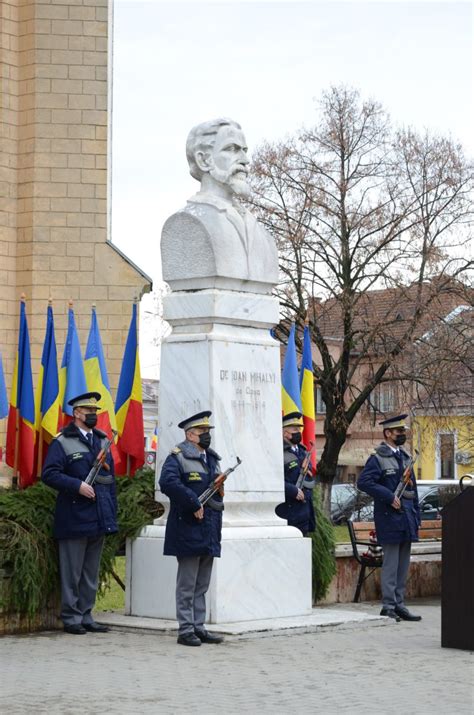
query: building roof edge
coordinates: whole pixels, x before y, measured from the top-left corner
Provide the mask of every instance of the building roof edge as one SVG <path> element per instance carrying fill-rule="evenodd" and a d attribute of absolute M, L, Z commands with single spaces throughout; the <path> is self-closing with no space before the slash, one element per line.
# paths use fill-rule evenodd
<path fill-rule="evenodd" d="M 107 239 L 106 243 L 127 262 L 132 268 L 148 282 L 149 286 L 149 290 L 152 290 L 153 284 L 153 279 L 149 276 L 136 264 L 120 249 L 114 244 L 111 240 Z"/>

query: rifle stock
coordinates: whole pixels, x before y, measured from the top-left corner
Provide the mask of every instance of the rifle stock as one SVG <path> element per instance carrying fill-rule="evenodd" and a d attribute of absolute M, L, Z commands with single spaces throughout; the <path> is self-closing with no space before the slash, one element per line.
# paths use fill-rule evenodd
<path fill-rule="evenodd" d="M 228 468 L 224 473 L 215 479 L 212 483 L 198 498 L 202 506 L 209 502 L 209 501 L 221 488 L 224 482 L 231 473 L 241 464 L 242 460 L 238 457 L 236 457 L 236 464 L 232 467 Z"/>
<path fill-rule="evenodd" d="M 316 442 L 312 442 L 310 450 L 307 453 L 305 457 L 301 466 L 300 471 L 298 478 L 296 482 L 296 487 L 301 490 L 308 473 L 311 461 L 311 458 L 316 449 Z"/>
<path fill-rule="evenodd" d="M 111 438 L 106 440 L 105 444 L 98 454 L 91 469 L 84 482 L 92 486 L 93 485 L 102 466 L 104 465 L 106 457 L 111 445 L 114 440 L 114 436 Z"/>
<path fill-rule="evenodd" d="M 400 481 L 395 491 L 395 496 L 400 499 L 404 496 L 403 495 L 411 481 L 411 473 L 414 465 L 417 460 L 419 453 L 416 449 L 414 456 L 410 458 L 410 460 L 403 473 L 402 479 Z"/>

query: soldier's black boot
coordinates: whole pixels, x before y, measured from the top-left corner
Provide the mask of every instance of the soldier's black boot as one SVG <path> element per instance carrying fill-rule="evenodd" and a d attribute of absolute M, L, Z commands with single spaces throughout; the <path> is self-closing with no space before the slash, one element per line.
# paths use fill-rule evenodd
<path fill-rule="evenodd" d="M 423 620 L 421 616 L 413 614 L 404 606 L 396 606 L 394 610 L 397 615 L 403 620 L 408 621 L 418 621 Z"/>
<path fill-rule="evenodd" d="M 182 645 L 195 647 L 197 646 L 201 646 L 201 640 L 193 633 L 188 633 L 181 635 L 179 635 L 177 639 L 177 643 Z"/>
<path fill-rule="evenodd" d="M 385 616 L 393 619 L 397 622 L 400 622 L 401 619 L 394 609 L 383 607 L 380 613 L 381 616 Z"/>

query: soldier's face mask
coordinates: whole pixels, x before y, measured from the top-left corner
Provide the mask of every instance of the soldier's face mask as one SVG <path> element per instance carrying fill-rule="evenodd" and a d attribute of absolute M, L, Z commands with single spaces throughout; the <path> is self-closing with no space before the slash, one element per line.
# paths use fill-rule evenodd
<path fill-rule="evenodd" d="M 91 429 L 95 427 L 97 423 L 97 415 L 94 411 L 94 413 L 86 413 L 80 412 L 79 414 L 81 419 L 87 427 Z"/>
<path fill-rule="evenodd" d="M 301 443 L 302 437 L 301 433 L 299 432 L 295 432 L 291 434 L 290 441 L 293 445 L 297 445 Z"/>
<path fill-rule="evenodd" d="M 401 446 L 404 444 L 405 444 L 407 438 L 406 434 L 396 434 L 394 438 L 394 442 L 396 446 Z"/>
<path fill-rule="evenodd" d="M 211 443 L 211 433 L 209 432 L 204 432 L 199 435 L 199 439 L 198 443 L 201 448 L 205 449 L 209 448 L 209 447 Z"/>

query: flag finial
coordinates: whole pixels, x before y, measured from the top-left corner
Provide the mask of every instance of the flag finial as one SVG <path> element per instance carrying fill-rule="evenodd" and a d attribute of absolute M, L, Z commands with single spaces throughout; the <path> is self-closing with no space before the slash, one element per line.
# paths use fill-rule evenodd
<path fill-rule="evenodd" d="M 26 302 L 26 294 L 23 292 L 22 291 L 20 298 L 21 302 Z"/>
<path fill-rule="evenodd" d="M 72 309 L 74 304 L 73 300 L 72 299 L 71 297 L 68 302 L 68 305 L 70 309 Z"/>

